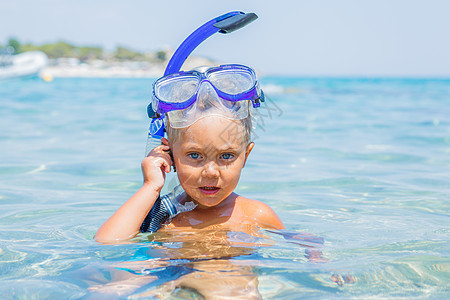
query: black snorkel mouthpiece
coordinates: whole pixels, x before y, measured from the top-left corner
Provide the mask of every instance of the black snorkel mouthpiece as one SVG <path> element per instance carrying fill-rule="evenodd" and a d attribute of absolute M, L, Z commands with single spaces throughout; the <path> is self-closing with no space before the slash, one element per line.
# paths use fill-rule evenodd
<path fill-rule="evenodd" d="M 235 15 L 222 20 L 213 25 L 215 27 L 220 29 L 218 33 L 230 33 L 244 27 L 258 18 L 258 16 L 254 13 L 244 13 L 236 15 Z"/>

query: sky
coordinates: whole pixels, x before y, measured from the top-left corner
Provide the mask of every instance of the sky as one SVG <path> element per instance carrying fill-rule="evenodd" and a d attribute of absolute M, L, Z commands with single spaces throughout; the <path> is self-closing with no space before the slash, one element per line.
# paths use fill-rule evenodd
<path fill-rule="evenodd" d="M 112 51 L 118 44 L 140 51 L 153 51 L 166 48 L 174 49 L 193 31 L 208 20 L 227 12 L 236 10 L 256 13 L 260 18 L 246 27 L 228 35 L 216 34 L 204 42 L 193 52 L 197 55 L 204 56 L 226 63 L 239 63 L 252 66 L 264 74 L 312 76 L 363 76 L 450 77 L 450 1 L 446 0 L 248 0 L 207 1 L 203 0 L 152 1 L 148 0 L 13 0 L 0 0 L 0 44 L 5 44 L 10 37 L 16 37 L 19 41 L 39 44 L 64 40 L 80 46 L 84 45 L 101 46 Z"/>

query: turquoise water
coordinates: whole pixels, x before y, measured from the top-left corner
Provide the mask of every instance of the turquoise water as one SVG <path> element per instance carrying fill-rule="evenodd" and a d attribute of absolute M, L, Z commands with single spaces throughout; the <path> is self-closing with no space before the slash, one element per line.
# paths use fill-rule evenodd
<path fill-rule="evenodd" d="M 273 244 L 264 246 L 264 239 L 253 238 L 237 233 L 227 233 L 228 239 L 245 245 L 185 242 L 189 237 L 160 237 L 143 236 L 128 244 L 100 246 L 92 238 L 98 228 L 141 184 L 140 162 L 144 151 L 148 124 L 145 109 L 149 100 L 151 79 L 56 79 L 49 83 L 38 80 L 0 82 L 0 293 L 4 299 L 99 299 L 101 294 L 97 288 L 109 283 L 105 290 L 121 299 L 132 298 L 152 299 L 170 280 L 176 280 L 193 261 L 190 257 L 175 257 L 170 253 L 184 249 L 195 252 L 196 259 L 222 270 L 221 275 L 236 279 L 257 278 L 259 294 L 266 299 L 331 298 L 445 298 L 450 292 L 449 260 L 450 140 L 450 80 L 426 79 L 320 79 L 267 77 L 261 80 L 269 99 L 262 111 L 254 150 L 242 175 L 238 190 L 243 195 L 266 202 L 276 211 L 290 232 L 304 232 L 323 237 L 325 242 L 321 249 L 328 262 L 310 262 L 305 256 L 305 248 L 274 233 L 265 232 Z M 115 277 L 134 273 L 127 269 L 133 260 L 137 266 L 137 278 L 143 281 L 137 289 L 129 289 Z M 178 289 L 170 298 L 196 298 L 195 292 Z M 226 253 L 220 260 L 209 260 L 205 253 L 214 248 Z M 339 284 L 330 279 L 334 276 L 352 275 L 356 282 Z M 160 277 L 151 283 L 146 282 L 149 276 Z M 218 276 L 215 284 L 225 285 Z"/>

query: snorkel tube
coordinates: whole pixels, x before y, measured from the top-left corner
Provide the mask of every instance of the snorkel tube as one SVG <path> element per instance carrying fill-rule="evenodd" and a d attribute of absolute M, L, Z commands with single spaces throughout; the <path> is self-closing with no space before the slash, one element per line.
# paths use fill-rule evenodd
<path fill-rule="evenodd" d="M 183 64 L 196 47 L 208 38 L 218 32 L 225 34 L 233 32 L 247 25 L 257 19 L 259 17 L 254 13 L 245 13 L 238 11 L 233 11 L 212 19 L 201 26 L 188 36 L 177 49 L 171 58 L 164 72 L 164 76 L 174 73 L 179 72 Z M 146 152 L 146 156 L 155 147 L 159 145 L 162 137 L 164 137 L 164 116 L 157 113 L 157 107 L 152 107 L 152 103 L 150 103 L 147 108 L 147 115 L 152 119 L 149 131 Z"/>
<path fill-rule="evenodd" d="M 198 45 L 199 45 L 208 38 L 218 32 L 225 34 L 235 31 L 243 27 L 257 19 L 257 15 L 253 13 L 246 14 L 242 12 L 237 11 L 235 12 L 231 12 L 215 18 L 201 26 L 185 39 L 173 55 L 168 64 L 165 71 L 164 76 L 180 71 L 181 67 L 188 57 Z"/>

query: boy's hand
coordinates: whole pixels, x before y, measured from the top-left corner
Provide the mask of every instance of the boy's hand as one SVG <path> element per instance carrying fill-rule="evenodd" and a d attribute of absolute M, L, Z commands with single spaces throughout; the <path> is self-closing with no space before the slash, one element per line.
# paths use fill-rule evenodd
<path fill-rule="evenodd" d="M 163 138 L 162 140 L 163 144 L 156 147 L 152 150 L 146 158 L 144 158 L 141 164 L 144 180 L 144 185 L 150 185 L 158 192 L 162 189 L 165 179 L 165 173 L 169 173 L 171 169 L 172 164 L 172 160 L 170 154 L 170 148 L 167 139 Z"/>

